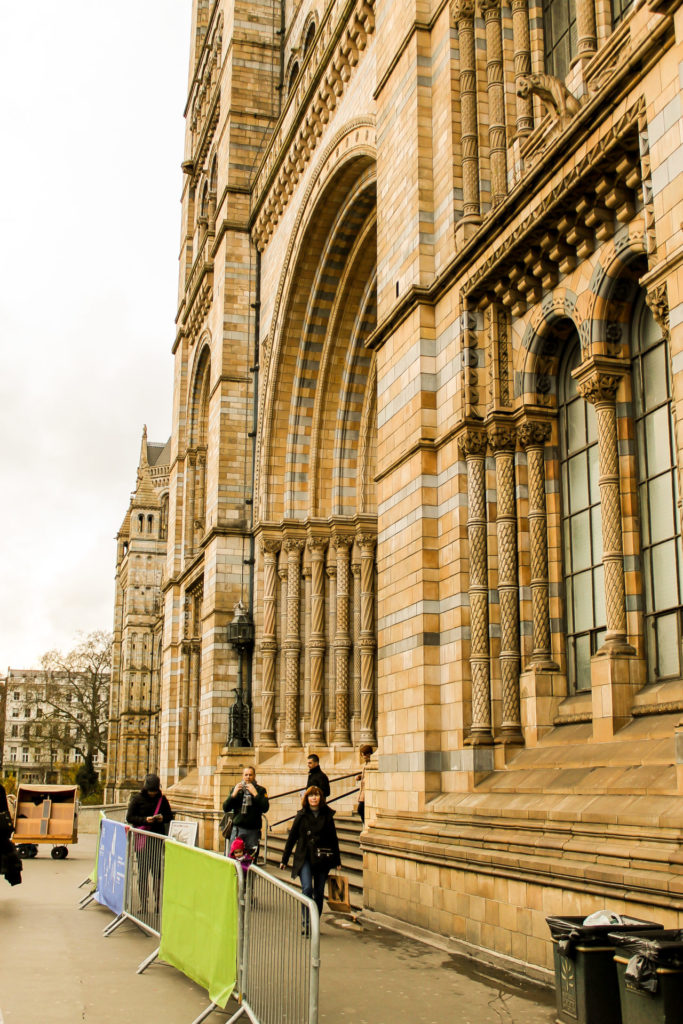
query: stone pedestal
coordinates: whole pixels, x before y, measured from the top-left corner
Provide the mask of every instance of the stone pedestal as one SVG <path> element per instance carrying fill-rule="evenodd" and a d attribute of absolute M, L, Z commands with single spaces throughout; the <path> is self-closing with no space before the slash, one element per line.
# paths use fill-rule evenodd
<path fill-rule="evenodd" d="M 528 747 L 537 745 L 542 736 L 551 730 L 560 704 L 567 694 L 566 677 L 559 672 L 541 665 L 531 665 L 520 674 L 521 717 L 523 736 Z"/>
<path fill-rule="evenodd" d="M 633 700 L 636 693 L 645 683 L 646 673 L 645 663 L 633 653 L 628 653 L 628 645 L 624 645 L 624 651 L 617 645 L 613 647 L 606 645 L 591 658 L 591 678 L 593 729 L 594 739 L 599 742 L 609 740 L 631 720 Z"/>

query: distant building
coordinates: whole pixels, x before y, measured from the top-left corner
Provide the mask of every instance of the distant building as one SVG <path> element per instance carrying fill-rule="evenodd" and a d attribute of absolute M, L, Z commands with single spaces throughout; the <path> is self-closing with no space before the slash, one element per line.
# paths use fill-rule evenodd
<path fill-rule="evenodd" d="M 17 782 L 34 783 L 60 783 L 70 781 L 68 774 L 84 760 L 74 745 L 77 741 L 78 723 L 85 714 L 70 686 L 69 678 L 38 670 L 9 670 L 0 687 L 0 741 L 1 745 L 0 764 L 4 775 L 14 775 Z M 102 751 L 96 751 L 93 761 L 94 766 L 100 774 L 107 768 Z M 55 709 L 54 702 L 64 708 L 71 706 L 73 710 L 64 712 Z"/>
<path fill-rule="evenodd" d="M 117 538 L 116 587 L 108 752 L 109 764 L 106 791 L 107 799 L 124 799 L 127 793 L 139 788 L 145 775 L 158 767 L 159 706 L 162 623 L 161 585 L 167 538 L 169 445 L 149 443 L 145 426 L 143 433 L 136 486 Z"/>

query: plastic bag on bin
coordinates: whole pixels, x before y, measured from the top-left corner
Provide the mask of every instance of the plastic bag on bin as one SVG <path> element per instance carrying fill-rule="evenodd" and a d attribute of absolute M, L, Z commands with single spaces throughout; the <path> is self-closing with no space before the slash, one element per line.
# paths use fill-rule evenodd
<path fill-rule="evenodd" d="M 628 962 L 625 973 L 625 979 L 629 982 L 637 989 L 641 991 L 647 991 L 654 994 L 658 991 L 658 980 L 656 966 L 650 958 L 641 954 L 635 954 Z"/>
<path fill-rule="evenodd" d="M 621 915 L 615 912 L 606 910 L 602 910 L 593 913 L 586 917 L 583 922 L 583 926 L 589 927 L 604 926 L 618 926 L 623 925 L 624 921 Z"/>

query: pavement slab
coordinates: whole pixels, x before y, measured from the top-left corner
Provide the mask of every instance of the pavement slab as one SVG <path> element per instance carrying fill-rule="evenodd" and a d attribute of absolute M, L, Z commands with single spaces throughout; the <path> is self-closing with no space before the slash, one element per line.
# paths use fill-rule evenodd
<path fill-rule="evenodd" d="M 24 882 L 13 889 L 0 878 L 0 1024 L 190 1024 L 209 1004 L 208 994 L 172 967 L 155 961 L 141 976 L 135 972 L 140 962 L 154 950 L 158 941 L 127 921 L 106 939 L 101 932 L 114 919 L 109 910 L 94 903 L 81 910 L 77 903 L 87 890 L 77 888 L 92 868 L 96 836 L 84 835 L 69 851 L 68 860 L 52 861 L 47 845 L 40 846 L 38 858 L 24 861 Z M 554 994 L 548 989 L 428 945 L 372 923 L 355 924 L 346 917 L 324 913 L 321 942 L 320 1023 L 329 1024 L 354 1020 L 354 1024 L 451 1024 L 550 1024 L 554 1019 Z M 206 1024 L 222 1024 L 236 1008 L 232 1001 L 225 1011 L 213 1011 Z"/>

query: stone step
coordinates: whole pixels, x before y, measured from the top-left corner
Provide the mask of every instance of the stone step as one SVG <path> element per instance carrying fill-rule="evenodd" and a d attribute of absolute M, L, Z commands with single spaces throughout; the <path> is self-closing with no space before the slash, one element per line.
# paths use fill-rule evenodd
<path fill-rule="evenodd" d="M 335 820 L 342 862 L 342 872 L 347 876 L 349 883 L 350 902 L 354 909 L 362 909 L 363 879 L 363 858 L 360 846 L 360 835 L 363 825 L 357 817 L 345 817 L 338 815 Z M 298 878 L 292 881 L 289 868 L 282 872 L 278 867 L 289 829 L 289 822 L 268 833 L 268 855 L 266 868 L 275 876 L 297 887 L 300 885 Z"/>

